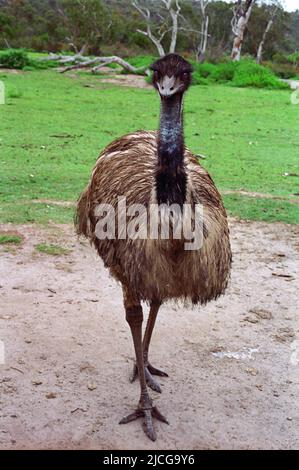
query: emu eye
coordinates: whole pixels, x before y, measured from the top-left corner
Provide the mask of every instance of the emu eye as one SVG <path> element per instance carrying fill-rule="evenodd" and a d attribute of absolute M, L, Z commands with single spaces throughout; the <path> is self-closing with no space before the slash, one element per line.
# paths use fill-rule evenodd
<path fill-rule="evenodd" d="M 155 69 L 153 76 L 154 80 L 157 80 L 155 81 L 159 80 L 160 76 L 160 73 L 156 70 Z"/>

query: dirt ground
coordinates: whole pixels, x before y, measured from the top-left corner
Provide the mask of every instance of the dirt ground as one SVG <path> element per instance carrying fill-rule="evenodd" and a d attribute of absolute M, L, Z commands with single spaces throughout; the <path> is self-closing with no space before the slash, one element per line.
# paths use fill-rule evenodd
<path fill-rule="evenodd" d="M 151 393 L 154 401 L 169 420 L 170 425 L 156 422 L 157 440 L 154 444 L 145 436 L 138 421 L 122 426 L 118 425 L 119 419 L 135 408 L 139 397 L 138 383 L 129 384 L 128 377 L 132 367 L 133 349 L 128 327 L 124 318 L 121 289 L 109 276 L 88 244 L 77 241 L 71 226 L 52 225 L 47 228 L 32 226 L 0 226 L 0 230 L 14 230 L 23 236 L 23 243 L 17 247 L 1 246 L 0 292 L 0 449 L 54 448 L 123 449 L 282 449 L 299 448 L 299 332 L 298 309 L 298 228 L 281 224 L 250 223 L 230 220 L 234 258 L 231 282 L 226 295 L 204 307 L 191 310 L 166 305 L 161 308 L 153 338 L 150 357 L 152 364 L 169 372 L 169 378 L 160 378 L 163 394 Z M 34 246 L 39 243 L 56 243 L 71 251 L 63 256 L 52 256 L 37 252 Z"/>

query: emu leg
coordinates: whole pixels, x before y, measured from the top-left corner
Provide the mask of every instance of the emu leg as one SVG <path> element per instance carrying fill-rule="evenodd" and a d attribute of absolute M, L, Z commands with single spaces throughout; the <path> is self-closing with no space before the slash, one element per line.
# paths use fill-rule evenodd
<path fill-rule="evenodd" d="M 142 308 L 140 305 L 136 305 L 126 308 L 126 319 L 130 327 L 132 335 L 136 357 L 136 361 L 139 372 L 140 387 L 141 391 L 138 407 L 134 412 L 123 418 L 120 422 L 120 424 L 125 424 L 139 418 L 143 418 L 143 429 L 145 433 L 152 441 L 156 441 L 156 433 L 153 424 L 153 417 L 168 424 L 166 419 L 153 404 L 147 390 L 144 366 L 142 342 L 142 323 L 143 319 Z"/>
<path fill-rule="evenodd" d="M 163 392 L 162 391 L 160 386 L 155 380 L 152 376 L 155 375 L 166 377 L 168 376 L 168 374 L 154 367 L 149 363 L 148 359 L 148 355 L 149 347 L 158 312 L 162 302 L 151 302 L 150 310 L 145 332 L 143 340 L 143 353 L 145 369 L 145 376 L 147 384 L 151 389 L 159 393 Z M 129 380 L 132 382 L 137 378 L 138 374 L 138 369 L 137 364 L 134 364 L 133 372 Z"/>

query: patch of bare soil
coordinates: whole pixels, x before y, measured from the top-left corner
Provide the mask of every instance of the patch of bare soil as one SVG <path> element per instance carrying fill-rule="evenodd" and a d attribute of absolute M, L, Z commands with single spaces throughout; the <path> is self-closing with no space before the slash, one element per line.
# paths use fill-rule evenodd
<path fill-rule="evenodd" d="M 16 74 L 20 74 L 25 73 L 21 70 L 17 69 L 11 69 L 0 67 L 0 73 Z"/>
<path fill-rule="evenodd" d="M 75 203 L 71 201 L 64 201 L 48 199 L 37 199 L 30 201 L 35 204 L 46 204 L 59 206 L 64 207 L 75 207 Z"/>
<path fill-rule="evenodd" d="M 287 200 L 291 202 L 298 203 L 299 203 L 299 199 L 293 198 L 291 198 L 287 196 L 278 196 L 267 193 L 249 192 L 250 191 L 240 190 L 223 190 L 222 189 L 221 194 L 226 195 L 235 194 L 242 195 L 255 198 L 274 199 L 277 200 Z"/>
<path fill-rule="evenodd" d="M 113 77 L 105 78 L 101 79 L 101 82 L 114 84 L 129 87 L 146 89 L 144 88 L 151 88 L 151 85 L 146 82 L 144 76 L 129 74 L 131 75 L 116 75 Z"/>
<path fill-rule="evenodd" d="M 109 83 L 122 86 L 136 88 L 146 89 L 146 88 L 150 89 L 152 86 L 145 81 L 145 77 L 140 75 L 134 74 L 130 74 L 126 75 L 120 74 L 121 68 L 117 68 L 113 69 L 108 67 L 103 67 L 99 70 L 101 75 L 108 76 L 105 78 L 101 78 L 100 83 Z M 78 72 L 83 71 L 92 73 L 92 68 L 83 68 L 76 68 L 65 73 L 70 78 L 79 78 Z M 95 87 L 95 84 L 84 83 L 84 86 L 89 87 Z M 64 67 L 56 69 L 60 72 L 64 70 Z"/>
<path fill-rule="evenodd" d="M 0 291 L 0 449 L 54 448 L 125 449 L 252 449 L 270 448 L 283 449 L 299 448 L 299 409 L 298 400 L 299 382 L 298 279 L 298 228 L 289 225 L 240 222 L 231 220 L 231 235 L 234 258 L 231 282 L 226 295 L 202 308 L 191 310 L 170 305 L 162 306 L 154 333 L 150 355 L 151 363 L 169 372 L 169 378 L 160 378 L 163 394 L 150 393 L 160 410 L 169 418 L 170 426 L 156 422 L 157 440 L 154 444 L 145 436 L 138 421 L 122 426 L 118 425 L 118 420 L 136 407 L 139 396 L 139 383 L 129 384 L 128 377 L 132 367 L 133 349 L 129 329 L 125 321 L 120 286 L 112 280 L 89 245 L 78 241 L 71 226 L 4 226 L 0 229 L 18 231 L 25 239 L 17 248 L 1 246 Z M 71 250 L 70 254 L 57 257 L 37 252 L 34 246 L 39 243 L 55 243 Z"/>

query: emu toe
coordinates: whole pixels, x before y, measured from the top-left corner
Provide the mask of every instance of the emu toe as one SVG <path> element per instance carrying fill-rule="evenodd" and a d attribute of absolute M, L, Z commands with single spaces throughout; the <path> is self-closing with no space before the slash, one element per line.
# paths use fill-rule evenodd
<path fill-rule="evenodd" d="M 153 375 L 155 375 L 163 377 L 168 377 L 168 374 L 154 367 L 149 363 L 145 366 L 145 376 L 147 385 L 153 390 L 159 393 L 162 393 L 162 390 L 160 386 L 153 377 Z M 132 375 L 130 377 L 130 381 L 131 383 L 135 381 L 138 376 L 138 369 L 136 364 L 134 364 Z"/>
<path fill-rule="evenodd" d="M 139 418 L 143 418 L 142 426 L 145 434 L 153 441 L 157 440 L 156 439 L 156 433 L 153 424 L 153 417 L 160 421 L 164 423 L 169 424 L 167 420 L 160 412 L 156 407 L 152 406 L 152 407 L 147 409 L 143 409 L 139 408 L 134 412 L 123 418 L 121 420 L 118 424 L 126 424 Z"/>

